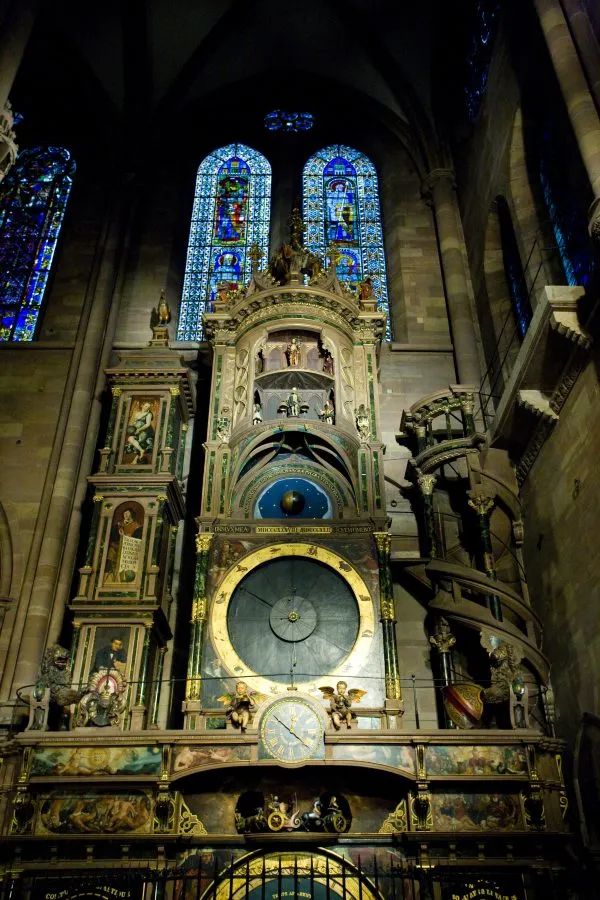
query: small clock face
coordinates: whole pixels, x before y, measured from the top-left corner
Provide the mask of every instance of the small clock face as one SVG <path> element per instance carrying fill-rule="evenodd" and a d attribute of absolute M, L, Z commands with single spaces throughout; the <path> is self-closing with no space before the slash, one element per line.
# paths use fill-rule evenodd
<path fill-rule="evenodd" d="M 310 758 L 320 758 L 323 754 L 323 727 L 319 714 L 307 701 L 289 698 L 275 702 L 268 708 L 263 717 L 260 728 L 261 747 L 260 754 L 262 758 L 271 757 L 287 763 L 297 763 Z"/>

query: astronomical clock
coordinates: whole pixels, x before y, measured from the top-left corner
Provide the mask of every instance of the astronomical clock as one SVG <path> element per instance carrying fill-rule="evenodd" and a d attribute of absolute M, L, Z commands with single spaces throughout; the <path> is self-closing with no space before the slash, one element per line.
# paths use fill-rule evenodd
<path fill-rule="evenodd" d="M 254 699 L 246 717 L 259 729 L 260 755 L 290 764 L 322 755 L 326 702 L 320 688 L 341 682 L 365 692 L 361 710 L 366 720 L 370 708 L 385 709 L 393 728 L 402 711 L 389 572 L 389 540 L 385 527 L 382 445 L 379 427 L 377 374 L 378 346 L 386 323 L 368 289 L 357 296 L 338 282 L 334 266 L 324 272 L 293 235 L 286 270 L 277 281 L 270 271 L 255 272 L 248 289 L 234 294 L 220 292 L 212 312 L 205 314 L 205 327 L 214 355 L 201 515 L 198 520 L 197 566 L 185 716 L 187 730 L 203 730 L 217 711 L 227 705 L 240 681 Z"/>

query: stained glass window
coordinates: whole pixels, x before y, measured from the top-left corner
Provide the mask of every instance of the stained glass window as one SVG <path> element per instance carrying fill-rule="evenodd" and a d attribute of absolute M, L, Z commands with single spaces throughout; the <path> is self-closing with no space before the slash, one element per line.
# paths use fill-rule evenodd
<path fill-rule="evenodd" d="M 251 274 L 249 252 L 253 244 L 258 244 L 266 260 L 268 253 L 271 184 L 271 166 L 262 154 L 242 144 L 230 144 L 215 151 L 205 158 L 198 169 L 178 330 L 178 340 L 202 340 L 202 313 L 211 307 L 219 284 L 228 283 L 234 289 L 248 282 Z"/>
<path fill-rule="evenodd" d="M 532 317 L 532 311 L 530 299 L 518 245 L 509 208 L 504 196 L 497 196 L 496 201 L 496 207 L 499 225 L 504 268 L 505 274 L 509 289 L 513 313 L 519 336 L 523 340 Z"/>
<path fill-rule="evenodd" d="M 266 115 L 264 119 L 265 127 L 270 131 L 281 131 L 287 133 L 293 133 L 310 130 L 313 126 L 314 122 L 314 117 L 311 113 L 305 112 L 288 112 L 280 110 L 274 110 Z"/>
<path fill-rule="evenodd" d="M 493 50 L 494 40 L 498 26 L 500 7 L 498 0 L 478 0 L 475 7 L 474 14 L 473 34 L 469 51 L 466 60 L 466 73 L 465 96 L 468 119 L 472 124 L 477 117 L 486 89 Z"/>
<path fill-rule="evenodd" d="M 68 198 L 76 166 L 65 148 L 48 147 L 28 149 L 19 154 L 17 161 L 3 182 L 0 192 L 0 341 L 29 341 L 33 339 Z"/>
<path fill-rule="evenodd" d="M 332 145 L 318 152 L 307 161 L 303 173 L 303 215 L 306 228 L 305 243 L 310 251 L 320 255 L 328 265 L 333 247 L 337 252 L 337 273 L 340 280 L 355 288 L 365 279 L 369 277 L 380 307 L 388 316 L 385 340 L 391 340 L 385 256 L 383 244 L 377 175 L 374 165 L 363 153 L 346 146 Z"/>

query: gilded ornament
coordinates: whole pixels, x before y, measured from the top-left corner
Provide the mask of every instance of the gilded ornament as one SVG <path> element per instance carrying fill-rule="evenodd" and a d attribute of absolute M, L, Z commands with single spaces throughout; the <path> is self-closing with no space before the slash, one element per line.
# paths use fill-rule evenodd
<path fill-rule="evenodd" d="M 432 496 L 434 488 L 437 481 L 437 476 L 433 474 L 425 474 L 417 470 L 417 481 L 422 494 L 425 496 Z"/>
<path fill-rule="evenodd" d="M 408 821 L 406 800 L 402 799 L 394 811 L 387 816 L 378 830 L 378 834 L 390 834 L 408 831 Z"/>
<path fill-rule="evenodd" d="M 212 540 L 214 536 L 213 533 L 202 532 L 204 533 L 198 533 L 195 538 L 196 550 L 197 554 L 204 553 L 209 551 Z"/>
<path fill-rule="evenodd" d="M 474 509 L 478 516 L 483 517 L 488 516 L 495 504 L 495 499 L 482 495 L 476 495 L 468 499 L 468 505 L 473 509 Z"/>

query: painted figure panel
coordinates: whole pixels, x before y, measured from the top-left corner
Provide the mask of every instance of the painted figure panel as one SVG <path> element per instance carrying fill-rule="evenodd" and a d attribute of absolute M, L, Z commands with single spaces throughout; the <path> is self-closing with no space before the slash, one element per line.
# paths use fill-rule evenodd
<path fill-rule="evenodd" d="M 35 749 L 31 767 L 31 775 L 40 777 L 57 775 L 64 776 L 134 775 L 159 775 L 161 770 L 161 751 L 159 747 L 106 747 L 93 745 L 80 747 L 40 747 Z"/>
<path fill-rule="evenodd" d="M 426 765 L 428 775 L 527 775 L 527 763 L 524 749 L 520 747 L 465 746 L 427 746 L 426 751 Z"/>
<path fill-rule="evenodd" d="M 375 763 L 403 770 L 412 775 L 415 775 L 415 762 L 414 751 L 411 747 L 392 745 L 333 745 L 333 759 L 345 759 L 368 763 Z"/>
<path fill-rule="evenodd" d="M 92 651 L 88 658 L 92 662 L 83 681 L 87 683 L 92 675 L 104 670 L 108 672 L 115 669 L 124 676 L 127 670 L 129 641 L 131 628 L 120 626 L 100 626 L 95 629 Z"/>
<path fill-rule="evenodd" d="M 432 794 L 432 809 L 434 830 L 447 831 L 507 831 L 523 828 L 519 796 L 513 795 L 489 794 L 485 793 L 471 794 Z"/>
<path fill-rule="evenodd" d="M 152 810 L 150 797 L 142 791 L 128 791 L 108 793 L 103 791 L 90 791 L 83 793 L 64 791 L 54 791 L 43 800 L 40 811 L 40 830 L 58 834 L 145 832 L 150 831 Z"/>
<path fill-rule="evenodd" d="M 156 397 L 142 397 L 132 399 L 127 426 L 125 441 L 121 458 L 121 465 L 151 465 L 155 446 L 156 430 L 159 418 L 160 398 Z"/>
<path fill-rule="evenodd" d="M 239 745 L 241 746 L 202 746 L 194 747 L 186 746 L 178 748 L 175 752 L 173 763 L 173 772 L 175 773 L 198 767 L 236 761 L 246 761 L 250 759 L 250 746 Z"/>
<path fill-rule="evenodd" d="M 144 515 L 144 510 L 141 504 L 135 501 L 127 501 L 116 507 L 111 524 L 103 584 L 107 585 L 129 583 L 136 582 L 141 574 Z"/>
<path fill-rule="evenodd" d="M 220 169 L 218 182 L 214 234 L 215 240 L 225 243 L 232 244 L 244 242 L 247 213 L 249 179 L 250 171 L 246 163 L 239 156 L 234 156 L 225 163 Z"/>

